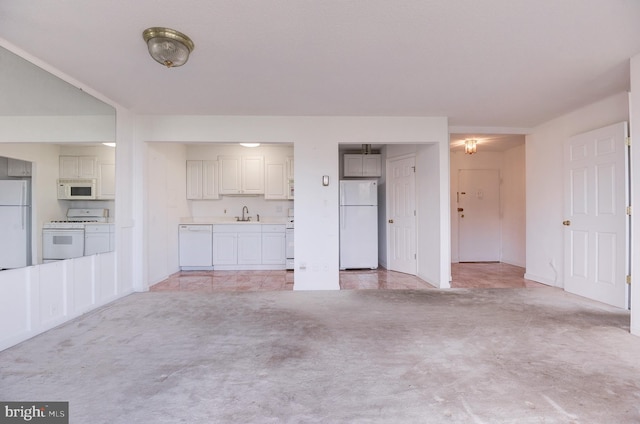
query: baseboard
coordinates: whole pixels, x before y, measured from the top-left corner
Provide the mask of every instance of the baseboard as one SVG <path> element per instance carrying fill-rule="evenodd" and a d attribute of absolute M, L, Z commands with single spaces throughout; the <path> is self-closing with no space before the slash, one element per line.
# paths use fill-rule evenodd
<path fill-rule="evenodd" d="M 558 287 L 555 282 L 546 278 L 534 275 L 529 273 L 525 273 L 524 276 L 525 279 L 530 280 L 554 287 Z"/>

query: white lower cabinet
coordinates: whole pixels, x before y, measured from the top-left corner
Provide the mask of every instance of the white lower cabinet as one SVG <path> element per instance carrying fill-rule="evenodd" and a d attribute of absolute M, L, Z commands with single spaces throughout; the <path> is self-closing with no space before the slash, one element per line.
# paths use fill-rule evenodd
<path fill-rule="evenodd" d="M 286 261 L 285 252 L 286 247 L 285 236 L 285 232 L 262 232 L 262 263 L 265 264 L 280 265 L 284 266 Z"/>
<path fill-rule="evenodd" d="M 237 234 L 230 232 L 216 232 L 216 226 L 214 226 L 213 239 L 213 262 L 214 267 L 217 265 L 233 265 L 237 264 Z"/>
<path fill-rule="evenodd" d="M 237 261 L 239 265 L 258 265 L 262 263 L 262 253 L 261 244 L 262 236 L 261 232 L 242 232 L 237 235 L 238 239 L 237 244 Z"/>
<path fill-rule="evenodd" d="M 214 269 L 222 270 L 285 269 L 285 224 L 264 224 L 252 223 L 250 224 L 217 224 L 213 226 L 213 263 Z"/>

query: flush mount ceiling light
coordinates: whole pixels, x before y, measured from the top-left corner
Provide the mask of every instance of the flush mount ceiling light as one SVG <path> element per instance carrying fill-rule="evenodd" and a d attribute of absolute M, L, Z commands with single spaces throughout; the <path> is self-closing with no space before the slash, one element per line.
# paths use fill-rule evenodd
<path fill-rule="evenodd" d="M 465 153 L 468 154 L 473 154 L 477 152 L 477 140 L 475 139 L 466 139 L 465 142 Z"/>
<path fill-rule="evenodd" d="M 241 146 L 251 148 L 260 146 L 260 143 L 240 143 Z"/>
<path fill-rule="evenodd" d="M 194 50 L 194 43 L 188 36 L 172 29 L 159 27 L 147 28 L 143 33 L 143 38 L 147 44 L 149 53 L 153 59 L 169 68 L 182 66 L 187 62 L 189 55 Z"/>

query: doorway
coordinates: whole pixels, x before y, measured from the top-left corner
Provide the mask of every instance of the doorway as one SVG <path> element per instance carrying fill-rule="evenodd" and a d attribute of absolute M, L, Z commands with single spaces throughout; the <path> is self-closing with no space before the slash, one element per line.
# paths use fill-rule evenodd
<path fill-rule="evenodd" d="M 525 167 L 526 155 L 524 135 L 504 134 L 451 134 L 450 161 L 451 192 L 450 196 L 451 224 L 451 256 L 453 264 L 463 261 L 497 261 L 522 268 L 526 268 L 526 180 Z M 492 211 L 491 225 L 487 225 L 484 219 L 475 220 L 476 216 L 474 211 L 468 209 L 472 202 L 485 205 L 489 195 L 477 180 L 486 171 L 495 186 L 497 180 L 498 190 L 497 213 L 495 206 Z M 482 231 L 487 231 L 488 227 L 494 228 L 492 242 L 491 255 L 479 252 L 482 256 L 470 256 L 466 240 L 470 233 L 472 240 Z M 463 141 L 467 138 L 477 139 L 477 152 L 473 154 L 465 154 Z M 485 250 L 484 241 L 473 241 L 476 251 Z M 460 182 L 461 177 L 468 182 Z M 458 212 L 459 207 L 464 210 Z"/>

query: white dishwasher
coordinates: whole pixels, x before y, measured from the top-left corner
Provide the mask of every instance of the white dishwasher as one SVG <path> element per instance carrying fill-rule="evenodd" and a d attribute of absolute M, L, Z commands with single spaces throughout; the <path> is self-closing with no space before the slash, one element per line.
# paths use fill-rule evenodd
<path fill-rule="evenodd" d="M 213 226 L 201 224 L 181 224 L 179 227 L 179 263 L 181 270 L 213 270 L 213 243 L 212 234 Z"/>

